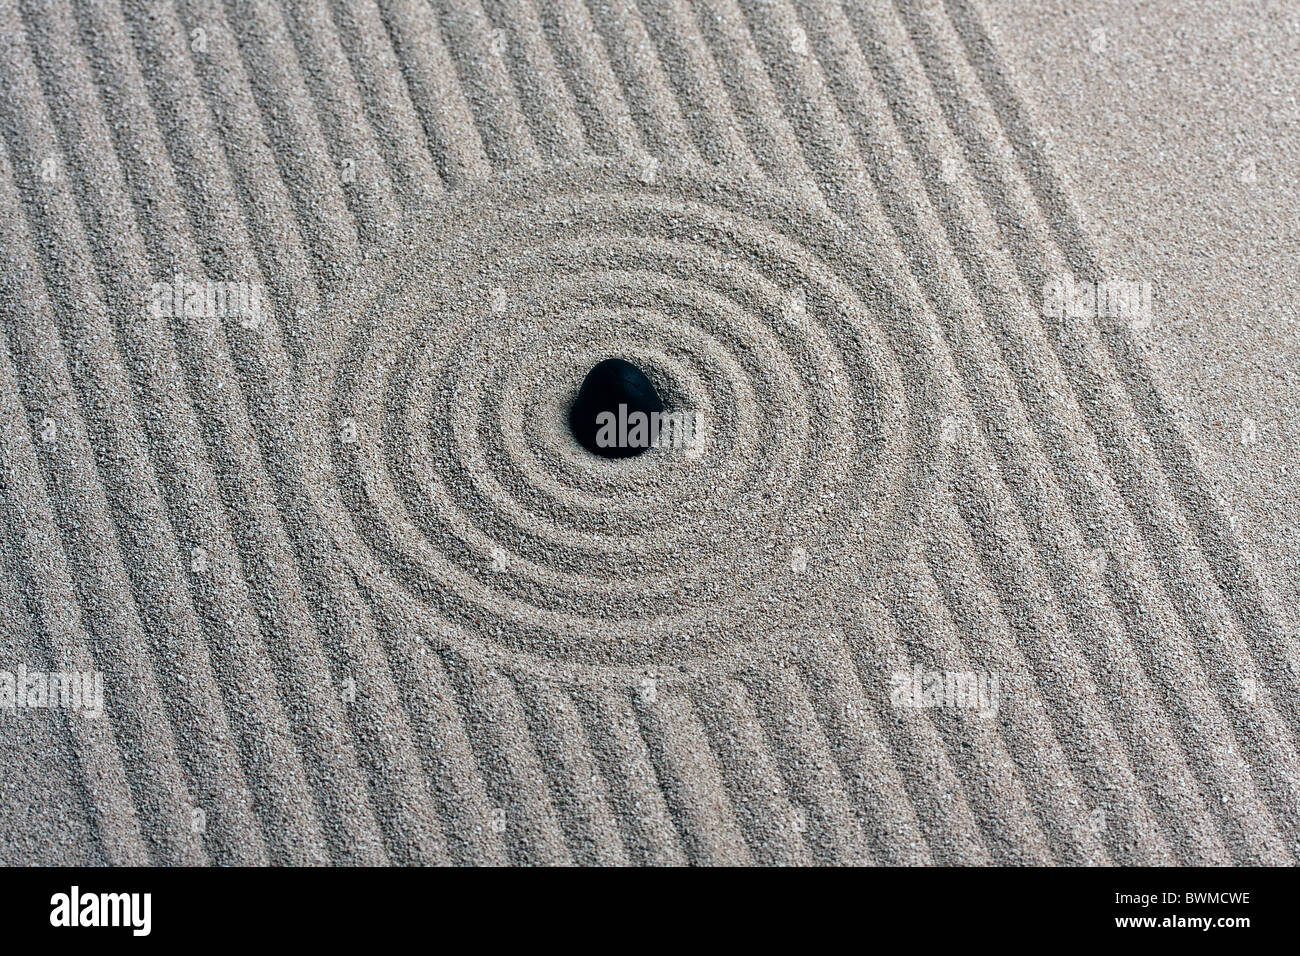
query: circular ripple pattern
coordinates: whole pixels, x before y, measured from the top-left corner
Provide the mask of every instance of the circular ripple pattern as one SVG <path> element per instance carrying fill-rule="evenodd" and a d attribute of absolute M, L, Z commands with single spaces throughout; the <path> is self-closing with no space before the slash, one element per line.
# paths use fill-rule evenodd
<path fill-rule="evenodd" d="M 915 391 L 888 333 L 897 285 L 871 263 L 871 247 L 849 233 L 811 196 L 785 193 L 757 181 L 662 167 L 649 185 L 633 170 L 602 165 L 524 175 L 481 187 L 420 218 L 406 250 L 324 321 L 317 366 L 303 381 L 318 392 L 314 415 L 323 449 L 317 472 L 323 510 L 359 583 L 419 631 L 543 665 L 601 669 L 687 666 L 729 658 L 851 603 L 862 573 L 896 540 L 907 517 L 898 506 L 919 466 L 909 395 Z M 613 355 L 644 368 L 670 409 L 695 414 L 707 426 L 698 446 L 658 449 L 631 459 L 601 460 L 582 449 L 567 430 L 567 409 L 588 368 Z"/>

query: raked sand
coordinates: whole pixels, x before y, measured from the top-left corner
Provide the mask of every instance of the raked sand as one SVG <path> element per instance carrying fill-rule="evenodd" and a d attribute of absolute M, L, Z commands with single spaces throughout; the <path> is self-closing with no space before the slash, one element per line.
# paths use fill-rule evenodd
<path fill-rule="evenodd" d="M 0 8 L 0 203 L 0 311 L 1 670 L 103 672 L 104 715 L 26 706 L 1 714 L 0 857 L 4 862 L 207 863 L 1294 863 L 1300 853 L 1300 647 L 1267 565 L 1221 502 L 1152 362 L 1149 319 L 1043 309 L 1045 286 L 1112 276 L 1105 245 L 1075 199 L 977 4 L 445 2 L 19 3 Z M 703 441 L 612 463 L 586 454 L 566 431 L 566 407 L 588 368 L 612 354 L 643 366 L 670 404 L 705 421 Z M 253 283 L 268 306 L 252 316 L 152 309 L 179 275 L 181 282 Z"/>

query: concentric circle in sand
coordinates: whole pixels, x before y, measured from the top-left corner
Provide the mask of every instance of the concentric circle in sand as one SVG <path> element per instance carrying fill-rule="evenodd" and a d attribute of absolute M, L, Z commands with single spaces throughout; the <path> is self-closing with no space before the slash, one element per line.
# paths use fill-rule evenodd
<path fill-rule="evenodd" d="M 880 287 L 866 248 L 811 197 L 711 171 L 588 166 L 526 174 L 476 189 L 418 216 L 406 248 L 363 278 L 346 302 L 324 317 L 317 363 L 303 381 L 314 394 L 312 422 L 324 452 L 313 470 L 322 508 L 357 579 L 431 638 L 465 642 L 492 653 L 567 670 L 687 666 L 729 658 L 817 615 L 818 603 L 843 601 L 844 567 L 868 568 L 898 536 L 908 513 L 898 506 L 920 466 L 908 383 L 883 327 Z M 582 450 L 566 429 L 567 408 L 588 368 L 609 355 L 627 358 L 647 371 L 670 408 L 705 426 L 695 442 L 615 462 Z"/>

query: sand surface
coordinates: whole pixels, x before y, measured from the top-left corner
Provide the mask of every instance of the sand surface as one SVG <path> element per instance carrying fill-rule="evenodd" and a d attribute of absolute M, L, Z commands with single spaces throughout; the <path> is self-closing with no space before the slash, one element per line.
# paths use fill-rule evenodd
<path fill-rule="evenodd" d="M 1074 193 L 1117 271 L 1148 277 L 1158 286 L 1160 309 L 1145 338 L 1152 364 L 1164 376 L 1170 401 L 1224 507 L 1265 560 L 1282 602 L 1294 608 L 1300 599 L 1300 471 L 1300 403 L 1295 402 L 1300 372 L 1300 272 L 1293 267 L 1300 248 L 1300 101 L 1293 67 L 1300 54 L 1300 23 L 1289 3 L 1237 4 L 1211 1 L 1182 7 L 1174 26 L 1147 8 L 1100 0 L 1084 3 L 1001 3 L 989 6 L 990 25 L 1037 116 L 1039 129 L 1053 141 L 1058 168 L 1068 170 Z M 1240 432 L 1246 418 L 1256 422 L 1257 443 L 1243 444 Z"/>
<path fill-rule="evenodd" d="M 141 863 L 1294 863 L 1300 854 L 1300 646 L 1286 597 L 1295 495 L 1272 526 L 1263 494 L 1288 497 L 1296 331 L 1260 322 L 1224 332 L 1223 310 L 1251 308 L 1240 287 L 1295 278 L 1247 223 L 1295 218 L 1277 195 L 1294 152 L 1294 96 L 1277 94 L 1282 144 L 1223 153 L 1250 193 L 1221 218 L 1215 255 L 1244 254 L 1262 272 L 1245 281 L 1203 250 L 1176 211 L 1218 196 L 1178 163 L 1151 164 L 1144 140 L 1115 112 L 1109 153 L 1088 152 L 1090 117 L 1135 68 L 1115 60 L 1104 81 L 1047 53 L 1097 10 L 973 3 L 369 2 L 18 2 L 0 7 L 0 249 L 0 501 L 0 670 L 102 672 L 104 715 L 25 706 L 0 716 L 0 862 Z M 637 361 L 669 401 L 708 422 L 703 443 L 614 462 L 590 457 L 565 430 L 565 409 L 587 369 L 610 354 Z M 1084 283 L 1118 274 L 1157 284 L 1154 319 L 1050 313 L 1042 292 L 1058 276 Z M 265 289 L 265 310 L 153 309 L 176 278 Z M 1081 43 L 1096 56 L 1158 42 L 1123 24 Z M 1171 156 L 1221 134 L 1160 126 Z M 1151 223 L 1135 253 L 1114 221 L 1142 212 Z M 1154 80 L 1119 110 L 1165 103 Z M 1218 22 L 1207 6 L 1192 39 Z"/>

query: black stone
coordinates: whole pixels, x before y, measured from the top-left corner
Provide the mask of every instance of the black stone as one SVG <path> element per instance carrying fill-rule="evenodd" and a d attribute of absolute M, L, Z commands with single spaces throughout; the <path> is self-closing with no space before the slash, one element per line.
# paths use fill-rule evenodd
<path fill-rule="evenodd" d="M 622 458 L 640 454 L 647 450 L 648 445 L 607 444 L 604 448 L 597 439 L 602 426 L 597 417 L 603 412 L 611 412 L 616 423 L 620 418 L 620 405 L 626 406 L 625 417 L 638 412 L 646 416 L 663 411 L 664 406 L 652 383 L 638 367 L 621 359 L 612 358 L 601 361 L 587 375 L 570 410 L 570 428 L 580 444 L 593 454 L 608 458 Z"/>

